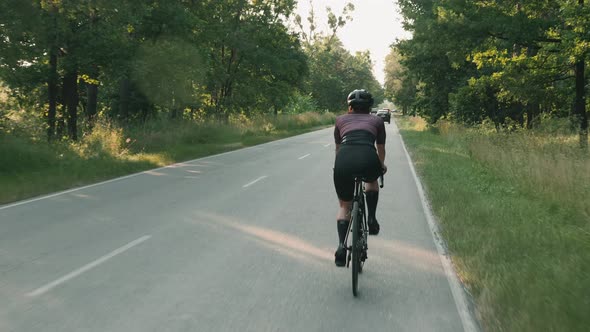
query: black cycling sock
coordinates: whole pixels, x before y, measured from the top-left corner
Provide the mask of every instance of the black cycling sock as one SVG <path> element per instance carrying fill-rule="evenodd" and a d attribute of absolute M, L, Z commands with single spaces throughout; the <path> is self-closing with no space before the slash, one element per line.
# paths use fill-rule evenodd
<path fill-rule="evenodd" d="M 368 220 L 374 220 L 378 201 L 379 193 L 378 191 L 369 191 L 365 193 L 367 206 L 368 216 Z"/>
<path fill-rule="evenodd" d="M 338 220 L 337 223 L 337 227 L 339 238 L 340 244 L 343 244 L 345 239 L 348 228 L 349 221 L 347 220 Z"/>

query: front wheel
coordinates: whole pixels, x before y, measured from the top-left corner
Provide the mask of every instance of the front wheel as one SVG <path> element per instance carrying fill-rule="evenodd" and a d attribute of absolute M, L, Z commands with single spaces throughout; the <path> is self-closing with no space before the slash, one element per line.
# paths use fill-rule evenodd
<path fill-rule="evenodd" d="M 359 238 L 360 224 L 361 221 L 359 213 L 359 204 L 356 200 L 353 204 L 352 215 L 352 243 L 351 247 L 352 255 L 352 290 L 355 297 L 357 296 L 358 286 L 358 275 L 360 271 L 361 267 L 361 259 L 360 255 L 362 248 L 360 248 Z"/>

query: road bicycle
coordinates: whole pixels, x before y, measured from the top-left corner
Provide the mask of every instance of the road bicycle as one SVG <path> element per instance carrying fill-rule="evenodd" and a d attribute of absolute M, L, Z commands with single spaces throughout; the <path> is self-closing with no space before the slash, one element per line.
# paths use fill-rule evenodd
<path fill-rule="evenodd" d="M 369 232 L 368 231 L 367 215 L 366 215 L 363 177 L 359 176 L 355 176 L 354 194 L 350 213 L 351 219 L 349 223 L 344 243 L 347 251 L 347 261 L 346 265 L 348 269 L 352 262 L 352 287 L 353 295 L 356 297 L 358 293 L 358 274 L 361 273 L 365 262 L 368 257 L 367 255 L 368 247 L 367 241 Z M 379 179 L 379 185 L 383 189 L 383 174 Z M 350 234 L 352 234 L 352 239 L 349 247 L 348 240 Z"/>

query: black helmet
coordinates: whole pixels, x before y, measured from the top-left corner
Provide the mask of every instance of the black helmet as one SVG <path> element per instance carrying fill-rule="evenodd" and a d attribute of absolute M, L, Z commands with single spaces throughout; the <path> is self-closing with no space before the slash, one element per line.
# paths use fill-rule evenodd
<path fill-rule="evenodd" d="M 373 106 L 374 101 L 372 95 L 367 91 L 363 89 L 356 89 L 349 94 L 347 98 L 347 102 L 349 106 L 356 108 L 367 109 Z"/>

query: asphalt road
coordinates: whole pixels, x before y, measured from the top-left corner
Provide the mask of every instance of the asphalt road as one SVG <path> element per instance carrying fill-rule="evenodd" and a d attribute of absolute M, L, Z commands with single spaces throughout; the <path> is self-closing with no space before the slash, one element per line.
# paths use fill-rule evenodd
<path fill-rule="evenodd" d="M 377 215 L 382 233 L 369 239 L 369 258 L 359 280 L 359 297 L 353 297 L 351 290 L 351 270 L 335 267 L 333 254 L 337 243 L 335 216 L 338 203 L 332 182 L 334 147 L 331 128 L 254 147 L 183 163 L 37 199 L 0 207 L 0 331 L 102 331 L 451 331 L 474 330 L 463 296 L 433 235 L 396 127 L 386 124 L 388 132 L 386 162 L 389 168 L 381 194 Z"/>

